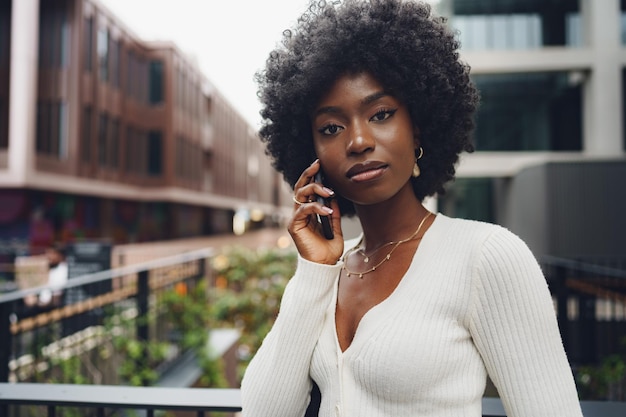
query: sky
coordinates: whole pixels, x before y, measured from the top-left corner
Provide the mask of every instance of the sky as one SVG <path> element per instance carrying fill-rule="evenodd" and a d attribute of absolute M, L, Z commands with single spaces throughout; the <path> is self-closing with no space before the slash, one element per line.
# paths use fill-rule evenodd
<path fill-rule="evenodd" d="M 99 0 L 102 4 L 121 20 L 126 26 L 142 40 L 173 41 L 179 49 L 198 62 L 199 67 L 208 79 L 254 128 L 260 127 L 260 105 L 256 96 L 255 72 L 263 67 L 268 55 L 280 41 L 282 32 L 294 25 L 299 15 L 307 8 L 308 0 Z"/>

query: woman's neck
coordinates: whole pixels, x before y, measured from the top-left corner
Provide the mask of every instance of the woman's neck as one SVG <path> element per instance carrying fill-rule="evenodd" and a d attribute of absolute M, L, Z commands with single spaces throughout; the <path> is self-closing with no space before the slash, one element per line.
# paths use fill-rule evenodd
<path fill-rule="evenodd" d="M 359 219 L 363 232 L 363 247 L 366 252 L 376 249 L 390 242 L 405 239 L 411 235 L 416 229 L 428 211 L 417 198 L 411 188 L 410 193 L 401 192 L 393 198 L 381 203 L 375 205 L 361 206 L 356 206 L 356 213 Z"/>

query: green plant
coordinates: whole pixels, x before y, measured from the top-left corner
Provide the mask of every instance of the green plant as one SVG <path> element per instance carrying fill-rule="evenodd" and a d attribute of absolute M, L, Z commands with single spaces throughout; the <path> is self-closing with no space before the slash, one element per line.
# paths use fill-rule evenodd
<path fill-rule="evenodd" d="M 173 329 L 182 336 L 182 348 L 187 349 L 192 348 L 197 350 L 205 347 L 207 339 L 207 331 L 210 320 L 210 312 L 207 307 L 206 282 L 202 281 L 191 288 L 185 283 L 179 283 L 171 289 L 163 292 L 160 297 L 161 306 L 165 314 L 166 320 L 172 325 Z"/>
<path fill-rule="evenodd" d="M 597 400 L 626 401 L 626 337 L 621 342 L 621 352 L 606 357 L 601 360 L 599 364 L 580 367 L 577 372 L 576 380 L 578 387 L 581 399 L 588 400 Z"/>
<path fill-rule="evenodd" d="M 119 368 L 119 376 L 132 385 L 136 386 L 151 385 L 158 379 L 159 375 L 155 368 L 165 359 L 168 348 L 168 343 L 149 340 L 145 341 L 127 337 L 119 336 L 114 338 L 113 343 L 116 349 L 121 353 L 124 358 Z"/>
<path fill-rule="evenodd" d="M 209 295 L 212 323 L 212 327 L 231 327 L 235 326 L 241 330 L 240 349 L 241 354 L 239 371 L 240 376 L 271 327 L 277 315 L 281 298 L 288 281 L 295 271 L 297 256 L 295 252 L 275 249 L 265 250 L 253 250 L 240 247 L 225 248 L 214 260 L 213 265 L 216 276 L 215 288 Z"/>
<path fill-rule="evenodd" d="M 181 347 L 185 350 L 191 349 L 195 352 L 199 366 L 202 370 L 201 378 L 196 384 L 206 387 L 224 387 L 228 386 L 224 373 L 224 365 L 221 358 L 213 357 L 207 348 L 208 332 L 211 323 L 210 316 L 211 312 L 207 306 L 208 302 L 205 280 L 190 288 L 186 283 L 179 283 L 169 290 L 161 294 L 160 301 L 167 320 L 181 337 Z"/>
<path fill-rule="evenodd" d="M 66 359 L 51 359 L 51 366 L 56 369 L 57 373 L 50 378 L 49 382 L 52 383 L 77 384 L 86 384 L 91 383 L 82 371 L 81 360 L 80 356 L 73 356 Z"/>

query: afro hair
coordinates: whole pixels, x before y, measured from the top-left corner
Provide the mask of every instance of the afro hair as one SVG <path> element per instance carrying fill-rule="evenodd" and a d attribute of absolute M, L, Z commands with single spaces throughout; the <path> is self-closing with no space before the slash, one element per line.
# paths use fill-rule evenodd
<path fill-rule="evenodd" d="M 458 50 L 460 46 L 453 33 L 447 28 L 445 18 L 434 16 L 428 4 L 404 0 L 346 0 L 340 1 L 313 1 L 292 30 L 285 30 L 281 45 L 271 52 L 264 69 L 256 74 L 262 108 L 261 113 L 263 121 L 259 134 L 275 167 L 292 187 L 303 171 L 315 159 L 311 123 L 311 111 L 337 78 L 346 73 L 368 72 L 407 106 L 414 125 L 418 127 L 420 143 L 424 151 L 420 164 L 422 175 L 412 179 L 414 191 L 418 199 L 444 192 L 444 184 L 454 178 L 456 162 L 461 151 L 472 152 L 471 134 L 474 126 L 473 117 L 478 104 L 478 93 L 469 76 L 469 67 L 460 61 Z M 342 215 L 354 215 L 354 207 L 351 202 L 338 196 Z"/>

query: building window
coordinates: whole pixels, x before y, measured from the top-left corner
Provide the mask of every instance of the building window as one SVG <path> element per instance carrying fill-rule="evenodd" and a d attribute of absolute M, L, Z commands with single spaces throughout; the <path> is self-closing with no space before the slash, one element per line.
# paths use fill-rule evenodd
<path fill-rule="evenodd" d="M 184 73 L 182 68 L 177 68 L 177 74 L 175 78 L 175 94 L 176 98 L 175 100 L 175 104 L 178 109 L 182 108 L 183 98 Z"/>
<path fill-rule="evenodd" d="M 120 123 L 118 118 L 111 120 L 110 129 L 110 147 L 109 166 L 112 168 L 119 168 L 119 161 L 120 127 Z"/>
<path fill-rule="evenodd" d="M 57 155 L 60 159 L 66 159 L 68 155 L 69 138 L 69 133 L 68 108 L 67 103 L 63 102 L 57 103 L 58 109 L 58 138 L 57 143 L 58 148 L 56 149 Z"/>
<path fill-rule="evenodd" d="M 453 21 L 453 27 L 459 31 L 459 39 L 464 50 L 512 49 L 524 49 L 539 48 L 542 44 L 541 18 L 537 15 L 502 15 L 486 16 L 482 15 L 462 16 L 456 16 Z"/>
<path fill-rule="evenodd" d="M 622 68 L 622 110 L 623 114 L 622 121 L 624 127 L 623 138 L 623 148 L 625 152 L 626 150 L 626 68 Z"/>
<path fill-rule="evenodd" d="M 160 104 L 163 100 L 163 63 L 159 61 L 150 61 L 149 91 L 149 96 L 150 104 Z"/>
<path fill-rule="evenodd" d="M 6 149 L 8 146 L 8 102 L 7 98 L 0 96 L 0 149 Z"/>
<path fill-rule="evenodd" d="M 107 28 L 102 28 L 98 30 L 97 41 L 98 68 L 99 72 L 99 79 L 104 82 L 107 82 L 109 79 L 109 34 Z"/>
<path fill-rule="evenodd" d="M 9 86 L 10 48 L 11 26 L 11 2 L 0 2 L 0 149 L 6 149 L 8 146 L 8 116 Z"/>
<path fill-rule="evenodd" d="M 94 21 L 93 17 L 89 17 L 84 19 L 84 51 L 83 49 L 84 57 L 84 70 L 87 72 L 91 72 L 93 68 L 93 41 Z"/>
<path fill-rule="evenodd" d="M 36 149 L 38 153 L 62 159 L 66 159 L 68 152 L 68 119 L 67 104 L 63 102 L 40 101 L 37 105 Z"/>
<path fill-rule="evenodd" d="M 81 160 L 88 163 L 91 162 L 91 158 L 93 135 L 93 110 L 91 106 L 86 106 L 83 110 L 82 120 L 81 121 L 82 125 L 81 138 L 81 151 L 80 149 Z"/>
<path fill-rule="evenodd" d="M 128 96 L 133 97 L 135 96 L 133 94 L 135 85 L 134 72 L 135 62 L 136 60 L 134 52 L 129 49 L 127 53 L 126 66 L 126 76 L 125 91 Z"/>
<path fill-rule="evenodd" d="M 69 62 L 70 40 L 69 36 L 68 7 L 66 2 L 42 2 L 40 14 L 39 49 L 39 67 L 45 69 L 66 68 Z"/>
<path fill-rule="evenodd" d="M 0 71 L 5 69 L 8 70 L 9 66 L 11 31 L 11 2 L 3 2 L 0 5 Z"/>
<path fill-rule="evenodd" d="M 475 144 L 478 151 L 582 151 L 582 104 L 581 78 L 575 73 L 554 73 L 540 73 L 477 75 L 472 77 L 481 93 L 481 101 L 476 118 Z"/>
<path fill-rule="evenodd" d="M 477 2 L 453 0 L 453 15 L 451 19 L 451 25 L 460 32 L 459 39 L 464 50 L 517 49 L 532 49 L 544 46 L 579 46 L 582 38 L 578 1 L 572 0 L 564 0 L 547 2 L 539 1 L 523 1 L 503 2 L 491 0 Z"/>
<path fill-rule="evenodd" d="M 157 131 L 150 131 L 148 135 L 147 151 L 147 174 L 150 176 L 160 176 L 162 173 L 162 136 L 161 132 Z"/>
<path fill-rule="evenodd" d="M 109 47 L 110 67 L 110 77 L 111 85 L 116 88 L 120 88 L 120 53 L 121 55 L 120 41 L 116 40 L 110 39 Z"/>
<path fill-rule="evenodd" d="M 101 113 L 99 118 L 98 131 L 98 162 L 100 166 L 107 166 L 108 162 L 108 142 L 109 120 L 107 113 Z"/>
<path fill-rule="evenodd" d="M 127 126 L 126 130 L 126 134 L 124 144 L 124 168 L 125 172 L 130 173 L 134 172 L 133 168 L 134 168 L 133 162 L 136 160 L 135 155 L 134 149 L 135 141 L 135 131 L 132 126 Z"/>
<path fill-rule="evenodd" d="M 494 214 L 494 188 L 493 179 L 487 178 L 457 178 L 454 182 L 448 183 L 446 187 L 446 193 L 438 198 L 438 210 L 448 216 L 453 217 L 484 221 L 492 223 L 496 221 Z"/>
<path fill-rule="evenodd" d="M 128 173 L 137 173 L 137 168 L 136 161 L 138 161 L 137 154 L 137 137 L 136 130 L 131 126 L 126 126 L 126 140 L 124 148 L 124 170 Z"/>

